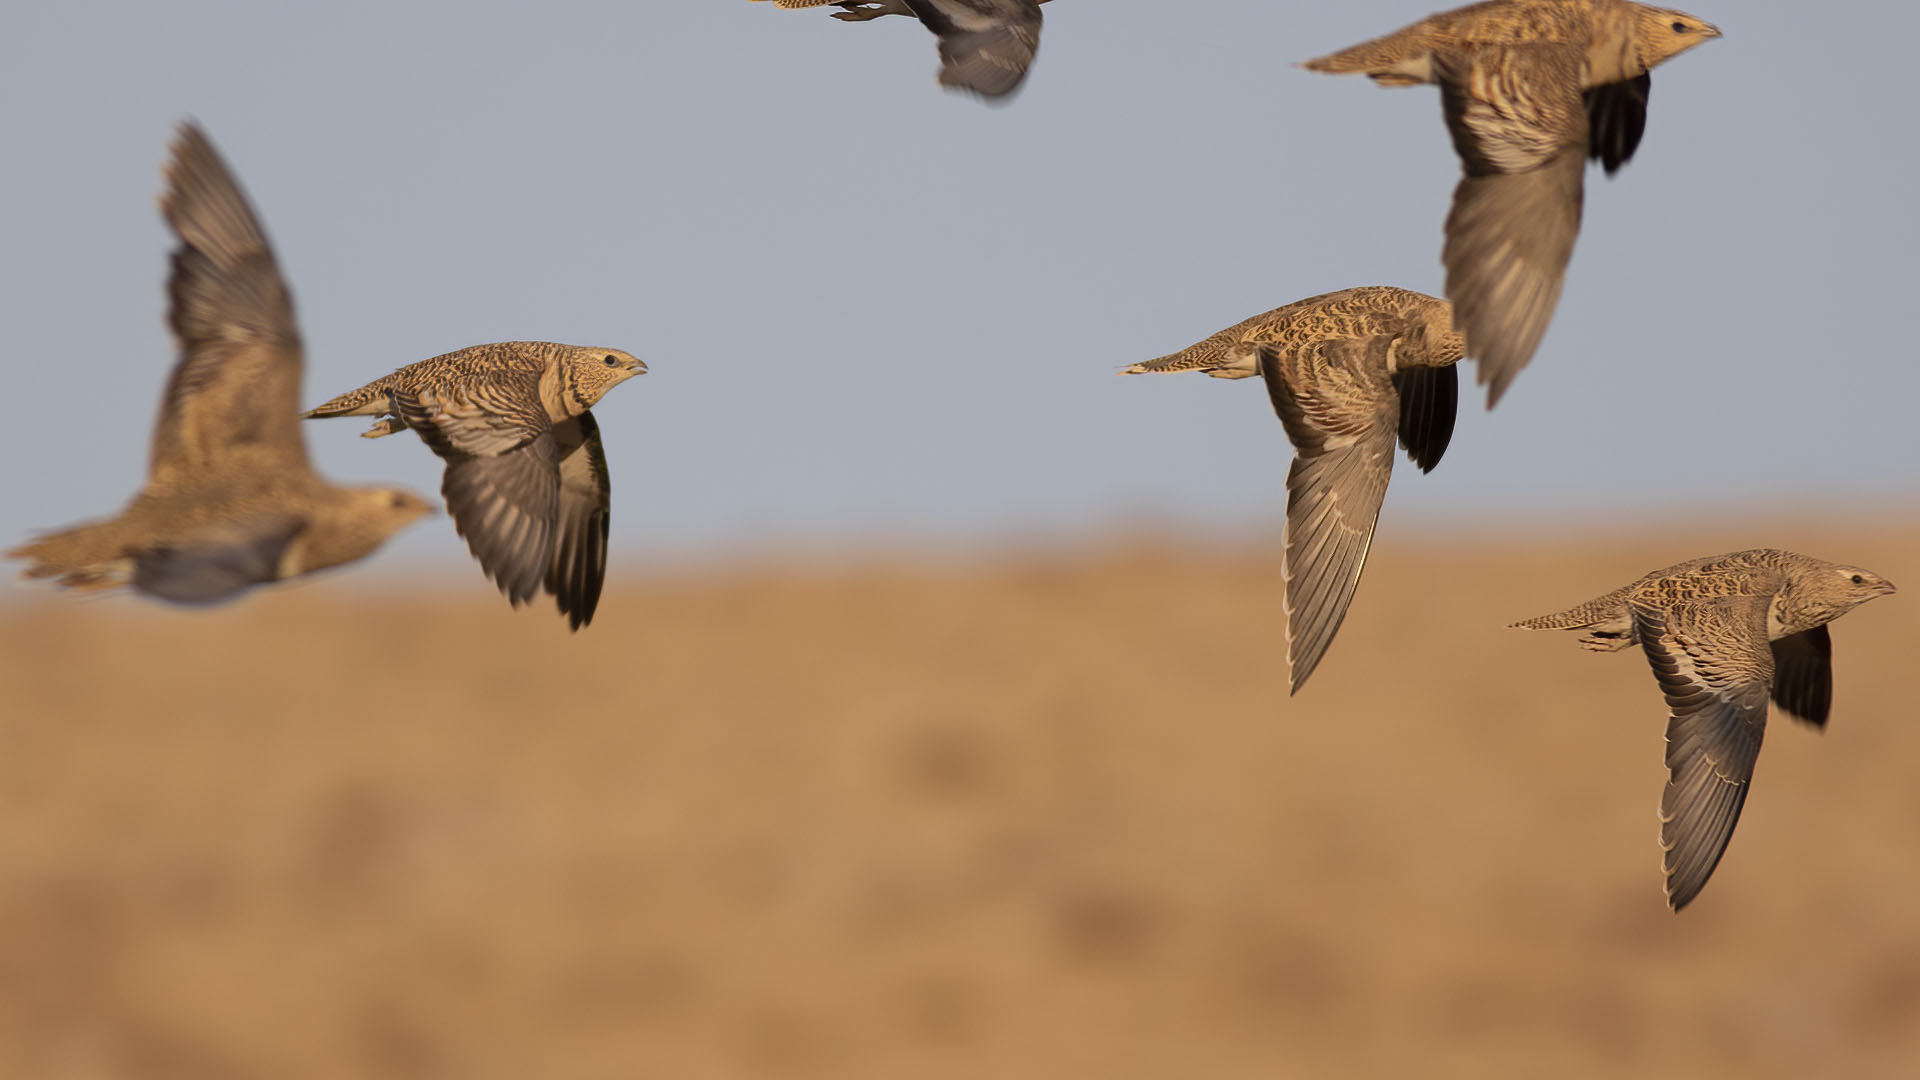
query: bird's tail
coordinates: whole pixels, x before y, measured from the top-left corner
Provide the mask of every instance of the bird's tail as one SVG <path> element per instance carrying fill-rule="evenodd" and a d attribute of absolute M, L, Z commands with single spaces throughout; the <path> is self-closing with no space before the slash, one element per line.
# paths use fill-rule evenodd
<path fill-rule="evenodd" d="M 1586 604 L 1569 610 L 1518 621 L 1509 624 L 1509 628 L 1536 630 L 1561 630 L 1581 628 L 1591 625 L 1594 620 L 1586 611 Z"/>
<path fill-rule="evenodd" d="M 389 403 L 383 379 L 334 398 L 301 414 L 301 419 L 352 416 L 381 415 L 387 412 Z"/>
<path fill-rule="evenodd" d="M 1509 628 L 1537 630 L 1564 630 L 1590 627 L 1619 619 L 1633 587 L 1628 586 L 1565 610 L 1509 624 Z"/>
<path fill-rule="evenodd" d="M 1188 370 L 1190 366 L 1182 362 L 1187 352 L 1183 351 L 1146 361 L 1135 363 L 1122 369 L 1121 374 L 1153 373 Z"/>
<path fill-rule="evenodd" d="M 1335 53 L 1305 61 L 1300 66 L 1311 71 L 1333 74 L 1365 73 L 1383 85 L 1413 85 L 1425 81 L 1407 69 L 1411 66 L 1416 69 L 1421 66 L 1418 62 L 1430 49 L 1430 45 L 1410 28 L 1367 41 Z"/>
<path fill-rule="evenodd" d="M 125 585 L 129 579 L 130 560 L 114 538 L 115 532 L 107 522 L 94 522 L 47 534 L 3 553 L 5 558 L 26 560 L 29 564 L 21 575 L 28 579 L 58 578 L 58 584 L 76 589 L 100 589 Z"/>
<path fill-rule="evenodd" d="M 1259 373 L 1257 351 L 1250 348 L 1231 349 L 1213 340 L 1171 354 L 1131 365 L 1121 370 L 1120 374 L 1166 373 L 1202 370 L 1212 377 L 1234 379 L 1254 376 Z"/>

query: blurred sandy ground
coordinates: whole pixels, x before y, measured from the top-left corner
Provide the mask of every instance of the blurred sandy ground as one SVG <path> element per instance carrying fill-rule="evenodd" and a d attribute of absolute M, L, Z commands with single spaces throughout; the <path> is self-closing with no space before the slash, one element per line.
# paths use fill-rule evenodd
<path fill-rule="evenodd" d="M 1772 521 L 1645 537 L 1439 535 L 1380 546 L 1337 646 L 1299 699 L 1286 698 L 1279 565 L 1270 546 L 1219 553 L 1148 544 L 933 566 L 883 558 L 826 569 L 756 568 L 614 585 L 592 630 L 572 637 L 549 611 L 511 613 L 477 576 L 436 592 L 382 594 L 354 574 L 200 614 L 48 596 L 0 607 L 0 1076 L 12 1078 L 661 1077 L 1920 1076 L 1920 740 L 1912 684 L 1920 633 L 1920 526 Z M 1908 589 L 1838 623 L 1836 713 L 1825 737 L 1776 721 L 1734 846 L 1703 898 L 1679 918 L 1663 907 L 1655 842 L 1664 710 L 1639 655 L 1590 656 L 1569 636 L 1504 631 L 1503 623 L 1577 602 L 1672 560 L 1768 542 L 1874 567 Z"/>

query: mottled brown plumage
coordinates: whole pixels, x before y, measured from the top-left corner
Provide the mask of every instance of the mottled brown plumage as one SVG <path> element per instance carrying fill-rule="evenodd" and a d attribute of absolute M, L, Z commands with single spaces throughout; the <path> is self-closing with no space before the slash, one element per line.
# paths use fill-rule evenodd
<path fill-rule="evenodd" d="M 169 321 L 182 350 L 166 389 L 154 434 L 148 480 L 118 517 L 51 533 L 6 554 L 32 561 L 24 575 L 88 590 L 129 584 L 143 593 L 176 602 L 203 603 L 232 598 L 250 587 L 351 562 L 375 551 L 393 533 L 432 510 L 426 501 L 399 488 L 336 488 L 312 471 L 298 424 L 297 398 L 304 360 L 291 299 L 261 226 L 240 188 L 204 133 L 184 124 L 172 148 L 160 210 L 179 240 L 171 261 Z"/>
<path fill-rule="evenodd" d="M 1832 696 L 1831 639 L 1826 625 L 1865 601 L 1895 592 L 1893 585 L 1872 572 L 1775 549 L 1756 549 L 1684 562 L 1649 574 L 1635 582 L 1572 609 L 1512 624 L 1519 629 L 1586 629 L 1582 644 L 1597 651 L 1612 651 L 1640 644 L 1668 701 L 1667 760 L 1670 776 L 1661 804 L 1663 862 L 1669 903 L 1677 912 L 1699 894 L 1721 858 L 1743 807 L 1764 732 L 1768 699 L 1793 716 L 1821 729 L 1826 725 Z"/>
<path fill-rule="evenodd" d="M 842 8 L 833 17 L 847 21 L 864 21 L 891 14 L 916 17 L 939 38 L 943 69 L 938 79 L 943 86 L 970 91 L 990 100 L 1007 97 L 1021 85 L 1037 54 L 1043 18 L 1039 5 L 1048 0 L 773 0 L 776 7 L 792 9 L 832 5 Z"/>
<path fill-rule="evenodd" d="M 1715 27 L 1685 13 L 1618 0 L 1494 0 L 1432 15 L 1410 27 L 1304 64 L 1310 70 L 1331 73 L 1364 72 L 1383 85 L 1439 84 L 1444 112 L 1463 171 L 1446 225 L 1446 286 L 1492 406 L 1535 352 L 1557 305 L 1580 223 L 1586 157 L 1598 158 L 1610 175 L 1632 157 L 1644 130 L 1651 68 L 1721 33 Z"/>
<path fill-rule="evenodd" d="M 1288 477 L 1289 500 L 1284 565 L 1291 688 L 1297 692 L 1320 661 L 1343 620 L 1362 571 L 1391 471 L 1396 437 L 1423 472 L 1434 468 L 1451 438 L 1457 404 L 1456 364 L 1466 349 L 1445 301 L 1399 288 L 1376 286 L 1350 289 L 1306 299 L 1244 321 L 1179 352 L 1128 367 L 1122 373 L 1201 371 L 1218 378 L 1264 377 L 1272 404 L 1297 452 Z"/>
<path fill-rule="evenodd" d="M 410 365 L 309 410 L 305 417 L 380 416 L 363 437 L 378 438 L 410 427 L 447 463 L 442 490 L 458 530 L 487 574 L 516 608 L 544 588 L 576 630 L 591 621 L 602 589 L 610 518 L 610 482 L 598 426 L 589 410 L 614 386 L 647 370 L 645 364 L 621 350 L 540 342 L 502 342 L 469 347 Z"/>

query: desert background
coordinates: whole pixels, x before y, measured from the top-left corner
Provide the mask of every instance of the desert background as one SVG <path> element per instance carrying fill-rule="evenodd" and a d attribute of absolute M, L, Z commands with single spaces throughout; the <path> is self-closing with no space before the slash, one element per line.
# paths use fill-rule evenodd
<path fill-rule="evenodd" d="M 508 611 L 477 574 L 348 573 L 203 613 L 8 591 L 0 616 L 0 1076 L 41 1078 L 578 1077 L 1909 1076 L 1920 1066 L 1920 742 L 1909 679 L 1920 628 L 1920 521 L 1867 517 L 1722 521 L 1658 533 L 1398 524 L 1384 531 L 1343 634 L 1303 693 L 1287 698 L 1277 537 L 1201 543 L 1141 535 L 1031 549 L 735 559 L 617 576 L 592 628 L 573 636 L 549 610 Z M 1681 916 L 1664 907 L 1655 838 L 1664 709 L 1641 656 L 1586 654 L 1571 635 L 1505 631 L 1505 622 L 1579 601 L 1671 560 L 1765 541 L 1870 566 L 1909 588 L 1836 624 L 1837 703 L 1824 737 L 1776 717 L 1740 829 L 1714 881 Z"/>
<path fill-rule="evenodd" d="M 1050 3 L 1033 75 L 1005 108 L 940 91 L 934 39 L 897 16 L 860 25 L 744 0 L 0 3 L 0 321 L 8 419 L 0 428 L 0 545 L 112 510 L 139 486 L 174 347 L 163 320 L 170 237 L 154 210 L 168 139 L 183 119 L 203 124 L 248 190 L 297 301 L 311 404 L 412 362 L 480 342 L 537 339 L 625 348 L 651 369 L 597 406 L 615 489 L 611 581 L 592 628 L 573 636 L 548 606 L 509 611 L 442 516 L 342 572 L 199 612 L 0 582 L 0 1080 L 546 1080 L 1503 1077 L 1920 1077 L 1920 738 L 1910 686 L 1920 634 L 1920 367 L 1910 359 L 1920 144 L 1907 137 L 1920 4 L 1696 0 L 1726 35 L 1660 69 L 1643 146 L 1616 179 L 1590 169 L 1578 248 L 1541 352 L 1491 414 L 1466 367 L 1455 439 L 1431 475 L 1400 465 L 1351 616 L 1311 683 L 1288 698 L 1279 546 L 1289 445 L 1257 384 L 1112 373 L 1299 298 L 1364 284 L 1443 292 L 1442 229 L 1461 168 L 1432 89 L 1387 90 L 1294 67 L 1449 6 L 1432 0 Z M 1504 628 L 1683 559 L 1764 544 L 1868 566 L 1905 588 L 1838 621 L 1834 717 L 1824 736 L 1776 722 L 1726 862 L 1684 915 L 1664 907 L 1656 842 L 1664 709 L 1643 659 Z M 361 440 L 356 422 L 309 424 L 312 460 L 333 480 L 440 490 L 441 464 L 412 438 Z"/>

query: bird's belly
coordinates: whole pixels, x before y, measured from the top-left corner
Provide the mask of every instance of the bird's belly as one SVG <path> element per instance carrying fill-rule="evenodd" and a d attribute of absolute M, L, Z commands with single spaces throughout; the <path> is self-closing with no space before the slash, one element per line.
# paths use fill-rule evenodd
<path fill-rule="evenodd" d="M 1236 379 L 1252 377 L 1259 375 L 1259 360 L 1258 347 L 1252 343 L 1245 343 L 1229 351 L 1224 358 L 1224 362 L 1204 369 L 1209 376 L 1217 378 Z"/>
<path fill-rule="evenodd" d="M 1385 86 L 1409 86 L 1435 82 L 1431 53 L 1422 53 L 1416 56 L 1368 72 L 1369 77 L 1379 84 Z"/>

